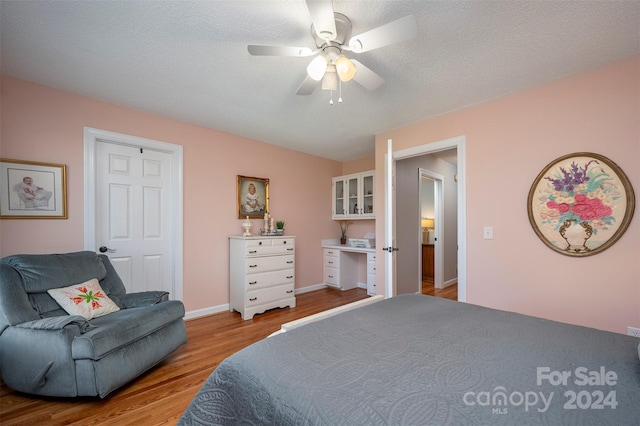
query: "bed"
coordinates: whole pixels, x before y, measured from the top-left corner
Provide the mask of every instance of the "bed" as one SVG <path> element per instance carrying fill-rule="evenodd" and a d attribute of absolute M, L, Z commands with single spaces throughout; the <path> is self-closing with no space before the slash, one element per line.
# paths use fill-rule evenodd
<path fill-rule="evenodd" d="M 229 424 L 279 425 L 375 425 L 479 424 L 504 425 L 520 424 L 623 425 L 640 425 L 640 341 L 634 337 L 422 295 L 403 295 L 343 311 L 275 334 L 244 349 L 224 360 L 208 378 L 179 421 L 179 425 Z"/>

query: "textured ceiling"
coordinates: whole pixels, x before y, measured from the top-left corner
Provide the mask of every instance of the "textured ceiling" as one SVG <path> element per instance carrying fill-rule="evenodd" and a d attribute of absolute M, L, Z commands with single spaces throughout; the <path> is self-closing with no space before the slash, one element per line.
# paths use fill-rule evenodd
<path fill-rule="evenodd" d="M 354 82 L 342 84 L 344 103 L 329 105 L 329 92 L 316 89 L 309 97 L 294 94 L 305 77 L 308 58 L 250 56 L 246 46 L 253 44 L 315 47 L 310 32 L 310 19 L 304 0 L 160 1 L 138 0 L 116 1 L 0 1 L 1 70 L 4 74 L 136 109 L 143 110 L 319 156 L 342 161 L 373 155 L 375 134 L 640 53 L 640 1 L 334 1 L 334 10 L 350 17 L 355 35 L 410 14 L 416 17 L 419 37 L 409 41 L 352 56 L 387 80 L 379 89 L 370 92 Z"/>

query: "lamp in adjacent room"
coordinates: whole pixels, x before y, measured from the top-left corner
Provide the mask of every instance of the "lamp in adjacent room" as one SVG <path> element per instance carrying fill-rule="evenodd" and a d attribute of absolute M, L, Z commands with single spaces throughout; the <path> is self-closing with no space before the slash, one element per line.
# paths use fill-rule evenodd
<path fill-rule="evenodd" d="M 421 220 L 422 236 L 422 243 L 425 244 L 429 244 L 429 230 L 434 228 L 435 227 L 435 223 L 433 218 L 422 218 Z"/>

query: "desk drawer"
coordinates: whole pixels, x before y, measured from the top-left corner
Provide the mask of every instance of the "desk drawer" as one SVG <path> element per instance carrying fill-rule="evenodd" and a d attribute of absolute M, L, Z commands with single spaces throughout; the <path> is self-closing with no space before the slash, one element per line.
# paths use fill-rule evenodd
<path fill-rule="evenodd" d="M 326 267 L 335 268 L 339 268 L 340 264 L 340 259 L 339 257 L 325 256 L 324 261 L 324 266 Z"/>
<path fill-rule="evenodd" d="M 325 284 L 336 287 L 339 287 L 339 280 L 338 269 L 329 267 L 325 267 L 324 270 L 324 280 Z"/>
<path fill-rule="evenodd" d="M 376 263 L 374 262 L 367 262 L 367 274 L 371 275 L 375 275 L 376 273 Z"/>

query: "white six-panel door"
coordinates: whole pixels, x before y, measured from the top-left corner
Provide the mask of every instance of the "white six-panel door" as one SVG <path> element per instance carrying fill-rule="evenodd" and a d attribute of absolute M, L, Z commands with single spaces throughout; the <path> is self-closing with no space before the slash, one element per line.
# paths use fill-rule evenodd
<path fill-rule="evenodd" d="M 106 252 L 129 292 L 152 290 L 172 291 L 171 237 L 171 195 L 172 188 L 171 157 L 168 153 L 99 141 L 96 145 L 96 245 Z"/>

